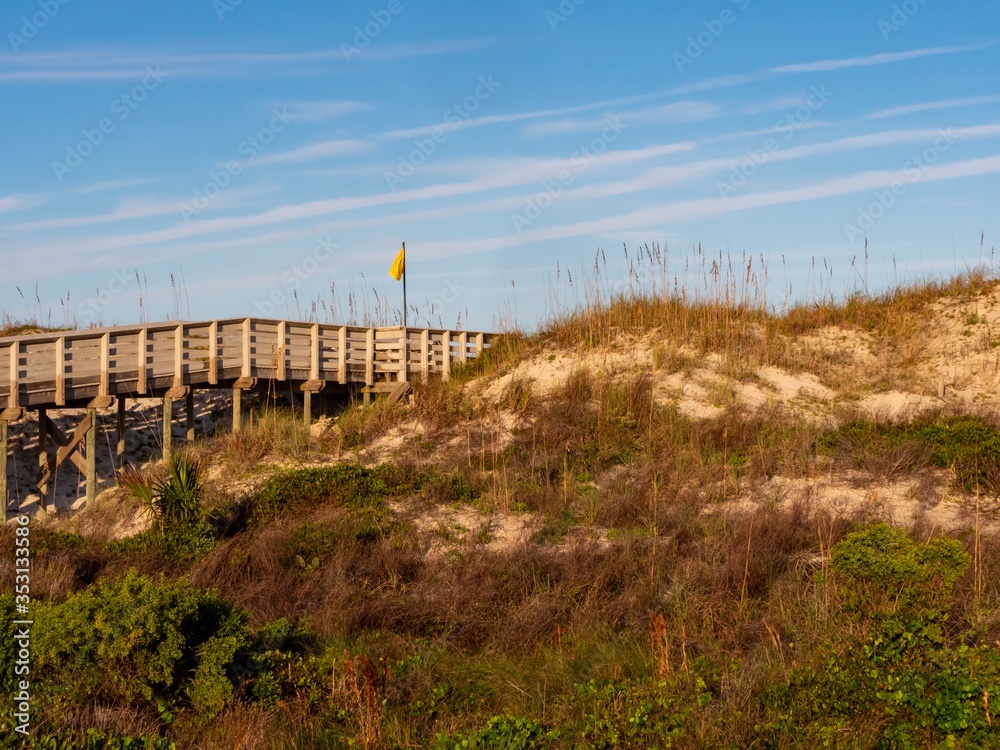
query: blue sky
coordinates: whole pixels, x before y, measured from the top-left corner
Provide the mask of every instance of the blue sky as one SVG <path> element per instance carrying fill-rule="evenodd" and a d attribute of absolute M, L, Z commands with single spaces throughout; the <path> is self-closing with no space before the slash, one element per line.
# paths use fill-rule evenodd
<path fill-rule="evenodd" d="M 903 276 L 947 275 L 988 258 L 1000 234 L 997 206 L 1000 158 L 1000 6 L 989 2 L 805 3 L 722 0 L 689 3 L 510 0 L 496 2 L 179 0 L 170 3 L 72 0 L 8 0 L 0 11 L 0 164 L 0 309 L 17 318 L 39 313 L 55 322 L 128 324 L 140 318 L 310 315 L 311 300 L 322 300 L 317 317 L 344 319 L 352 289 L 358 306 L 399 305 L 400 287 L 385 274 L 402 240 L 408 243 L 410 321 L 488 329 L 509 312 L 529 329 L 547 312 L 557 266 L 579 274 L 603 247 L 613 272 L 622 271 L 622 245 L 665 244 L 679 263 L 699 243 L 706 252 L 764 257 L 778 292 L 809 293 L 813 258 L 834 266 L 836 291 L 851 282 L 850 262 L 869 245 L 872 284 Z"/>

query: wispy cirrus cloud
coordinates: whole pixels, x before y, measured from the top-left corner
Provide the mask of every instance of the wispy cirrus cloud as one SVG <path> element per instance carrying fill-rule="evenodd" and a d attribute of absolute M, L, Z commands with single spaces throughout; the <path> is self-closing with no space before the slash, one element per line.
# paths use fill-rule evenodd
<path fill-rule="evenodd" d="M 897 53 L 887 53 L 868 56 L 826 60 L 767 68 L 755 73 L 716 77 L 701 82 L 625 97 L 556 108 L 483 116 L 448 122 L 441 121 L 419 126 L 395 129 L 370 136 L 371 142 L 380 143 L 426 137 L 441 131 L 447 132 L 552 119 L 550 123 L 531 124 L 524 129 L 528 135 L 543 135 L 583 131 L 594 124 L 594 120 L 572 119 L 573 115 L 654 101 L 660 99 L 748 84 L 783 74 L 826 71 L 891 64 L 925 57 L 962 53 L 987 48 L 991 43 L 963 46 L 926 48 Z M 291 151 L 271 155 L 268 159 L 258 160 L 257 164 L 278 163 L 294 163 L 322 157 L 343 155 L 344 138 L 316 143 Z M 668 102 L 659 109 L 660 122 L 678 122 L 687 109 L 688 116 L 694 111 L 691 102 Z M 775 101 L 757 105 L 766 109 L 749 110 L 744 114 L 758 114 L 771 106 L 781 109 Z M 708 108 L 716 105 L 693 103 Z M 647 112 L 657 113 L 655 107 Z"/>
<path fill-rule="evenodd" d="M 865 119 L 881 119 L 933 111 L 981 105 L 1000 102 L 1000 96 L 994 95 L 981 96 L 951 99 L 920 103 L 884 109 L 866 115 Z"/>
<path fill-rule="evenodd" d="M 284 165 L 310 162 L 320 159 L 337 157 L 359 153 L 369 149 L 372 145 L 370 141 L 358 139 L 338 139 L 318 143 L 291 150 L 259 157 L 252 162 L 248 162 L 246 166 Z"/>
<path fill-rule="evenodd" d="M 722 108 L 714 103 L 694 101 L 681 101 L 660 106 L 619 112 L 614 114 L 630 125 L 639 125 L 662 124 L 703 121 L 717 118 L 723 114 Z M 566 119 L 530 124 L 522 129 L 523 134 L 531 136 L 541 136 L 591 131 L 599 131 L 606 123 L 606 119 L 598 118 L 583 118 L 579 119 Z"/>
<path fill-rule="evenodd" d="M 531 230 L 518 234 L 457 241 L 427 242 L 432 257 L 441 258 L 469 255 L 471 247 L 476 254 L 509 249 L 514 247 L 560 239 L 603 235 L 647 227 L 654 231 L 661 231 L 665 225 L 687 222 L 755 209 L 781 206 L 886 188 L 896 182 L 910 182 L 905 169 L 864 172 L 788 189 L 762 192 L 729 199 L 715 198 L 680 201 L 619 215 Z M 930 167 L 921 175 L 921 182 L 938 182 L 1000 173 L 1000 154 L 992 156 Z"/>
<path fill-rule="evenodd" d="M 22 210 L 26 210 L 48 202 L 49 196 L 42 194 L 15 194 L 2 197 L 0 197 L 0 213 L 7 213 Z"/>
<path fill-rule="evenodd" d="M 391 193 L 326 199 L 282 206 L 245 216 L 205 219 L 180 227 L 171 227 L 132 234 L 74 240 L 74 248 L 80 252 L 108 250 L 179 241 L 227 232 L 238 232 L 316 219 L 360 210 L 466 197 L 474 194 L 538 184 L 572 165 L 570 158 L 557 159 L 524 159 L 509 161 L 506 169 L 492 165 L 483 173 L 470 179 Z M 566 191 L 561 199 L 563 203 L 600 199 L 661 189 L 729 170 L 747 157 L 744 153 L 653 168 L 627 179 L 580 186 Z M 801 159 L 862 149 L 931 142 L 940 134 L 937 129 L 920 129 L 879 132 L 790 148 L 772 154 L 770 159 L 775 162 Z M 693 151 L 696 147 L 696 142 L 680 142 L 635 149 L 606 152 L 595 159 L 592 170 L 646 162 L 659 157 Z M 472 204 L 414 211 L 409 220 L 447 217 L 509 208 L 524 200 L 516 195 Z M 64 222 L 65 226 L 81 226 L 127 220 L 139 212 L 154 209 L 140 204 L 123 204 L 117 211 L 91 218 L 80 217 Z M 950 136 L 960 141 L 1000 137 L 1000 123 L 949 130 Z M 374 217 L 365 226 L 378 226 L 397 218 L 395 210 L 392 218 Z M 53 228 L 52 224 L 38 222 L 19 229 Z M 355 221 L 349 221 L 343 228 L 357 228 Z M 744 200 L 742 196 L 728 201 Z"/>
<path fill-rule="evenodd" d="M 245 77 L 265 73 L 269 76 L 321 74 L 348 70 L 342 50 L 338 47 L 300 52 L 200 52 L 178 53 L 169 50 L 153 51 L 87 49 L 46 53 L 21 53 L 0 55 L 0 83 L 55 83 L 130 79 L 144 74 L 146 65 L 162 65 L 171 75 L 197 77 Z M 432 40 L 408 43 L 385 44 L 365 52 L 364 59 L 370 61 L 396 61 L 404 59 L 465 53 L 497 43 L 494 39 L 477 38 L 450 40 Z"/>
<path fill-rule="evenodd" d="M 356 101 L 298 101 L 276 102 L 272 104 L 286 107 L 295 113 L 297 119 L 303 122 L 321 122 L 336 119 L 361 112 L 373 109 L 372 105 L 364 102 Z"/>
<path fill-rule="evenodd" d="M 811 62 L 786 65 L 769 68 L 764 72 L 780 74 L 827 72 L 852 68 L 876 66 L 908 61 L 916 59 L 981 50 L 993 46 L 992 42 L 972 45 L 932 47 L 891 53 L 881 53 L 865 56 L 835 59 L 829 59 Z"/>
<path fill-rule="evenodd" d="M 992 42 L 961 46 L 924 48 L 894 53 L 881 53 L 872 55 L 829 59 L 771 67 L 750 73 L 720 76 L 665 90 L 663 95 L 684 95 L 739 86 L 757 82 L 781 75 L 824 72 L 830 72 L 854 68 L 878 66 L 897 63 L 929 57 L 973 52 L 993 46 Z"/>

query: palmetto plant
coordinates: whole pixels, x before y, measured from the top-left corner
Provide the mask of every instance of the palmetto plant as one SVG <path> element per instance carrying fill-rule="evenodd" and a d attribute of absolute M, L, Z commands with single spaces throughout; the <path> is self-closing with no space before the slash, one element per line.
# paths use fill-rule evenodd
<path fill-rule="evenodd" d="M 161 530 L 187 526 L 197 522 L 201 517 L 200 498 L 202 487 L 199 481 L 199 464 L 180 455 L 171 462 L 167 477 L 159 479 L 143 474 L 132 465 L 119 473 L 119 483 L 134 496 L 144 502 L 151 510 Z"/>

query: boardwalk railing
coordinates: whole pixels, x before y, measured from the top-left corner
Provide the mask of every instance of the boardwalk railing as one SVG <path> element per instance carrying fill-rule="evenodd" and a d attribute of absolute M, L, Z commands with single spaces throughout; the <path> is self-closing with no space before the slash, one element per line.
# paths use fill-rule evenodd
<path fill-rule="evenodd" d="M 321 389 L 325 384 L 368 385 L 423 379 L 435 373 L 447 379 L 454 363 L 465 363 L 488 347 L 495 334 L 431 329 L 358 327 L 247 318 L 194 323 L 182 322 L 37 334 L 0 339 L 0 406 L 9 410 L 76 405 L 100 397 L 161 395 L 175 387 L 249 387 L 250 382 L 268 380 L 299 382 L 305 391 Z"/>
<path fill-rule="evenodd" d="M 364 391 L 366 400 L 376 391 L 391 391 L 390 399 L 399 399 L 413 378 L 424 380 L 435 374 L 447 380 L 453 367 L 479 355 L 493 342 L 494 334 L 433 329 L 360 327 L 246 318 L 195 323 L 183 322 L 35 334 L 0 338 L 0 498 L 8 500 L 8 466 L 9 424 L 21 420 L 28 411 L 37 411 L 38 493 L 44 507 L 57 467 L 71 460 L 85 477 L 88 501 L 96 496 L 97 486 L 96 454 L 99 410 L 117 406 L 117 468 L 125 464 L 126 399 L 163 398 L 160 440 L 164 459 L 170 459 L 173 441 L 174 400 L 184 398 L 188 442 L 194 440 L 195 389 L 232 388 L 233 431 L 241 430 L 242 392 L 273 383 L 301 393 L 301 412 L 308 426 L 312 412 L 312 394 L 321 391 Z M 68 435 L 46 414 L 48 408 L 86 408 L 87 412 Z M 15 444 L 14 461 L 22 460 L 24 451 Z M 57 450 L 49 451 L 50 438 Z"/>

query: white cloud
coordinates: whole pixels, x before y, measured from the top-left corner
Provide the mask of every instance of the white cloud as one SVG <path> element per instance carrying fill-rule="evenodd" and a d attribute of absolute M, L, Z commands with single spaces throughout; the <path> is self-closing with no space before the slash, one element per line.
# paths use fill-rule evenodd
<path fill-rule="evenodd" d="M 282 104 L 295 113 L 296 118 L 304 122 L 318 122 L 330 120 L 372 109 L 372 104 L 356 101 L 289 101 Z"/>
<path fill-rule="evenodd" d="M 863 119 L 882 119 L 930 111 L 963 107 L 1000 102 L 1000 96 L 978 96 L 976 97 L 960 98 L 913 104 L 880 110 L 867 115 Z"/>
<path fill-rule="evenodd" d="M 4 197 L 0 197 L 0 213 L 6 213 L 14 211 L 29 209 L 42 204 L 49 200 L 49 196 L 42 194 L 17 194 Z"/>
<path fill-rule="evenodd" d="M 786 205 L 890 187 L 896 181 L 907 183 L 911 181 L 903 169 L 862 173 L 795 188 L 746 195 L 728 199 L 712 198 L 677 202 L 625 214 L 558 226 L 527 231 L 520 235 L 426 243 L 433 251 L 434 258 L 468 255 L 471 247 L 476 253 L 491 252 L 546 241 L 629 231 L 642 226 L 657 227 L 678 222 L 686 222 L 753 209 Z M 953 164 L 930 167 L 921 177 L 921 182 L 934 182 L 1000 173 L 1000 154 Z"/>
<path fill-rule="evenodd" d="M 370 143 L 363 140 L 349 139 L 341 139 L 318 143 L 287 151 L 262 156 L 251 162 L 245 162 L 244 166 L 259 166 L 279 164 L 292 164 L 359 153 L 366 150 L 370 147 Z"/>
<path fill-rule="evenodd" d="M 881 53 L 872 55 L 838 59 L 830 59 L 804 63 L 779 66 L 768 69 L 766 72 L 783 74 L 792 73 L 826 72 L 851 68 L 875 66 L 907 61 L 927 57 L 959 53 L 979 50 L 991 46 L 991 44 L 979 44 L 962 46 L 925 48 L 893 53 Z"/>
<path fill-rule="evenodd" d="M 718 118 L 722 113 L 721 107 L 712 103 L 693 101 L 681 101 L 660 106 L 614 113 L 628 125 L 666 124 L 701 121 Z M 585 119 L 566 119 L 528 125 L 521 131 L 527 136 L 542 136 L 575 132 L 598 131 L 607 124 L 606 118 L 587 118 Z"/>

